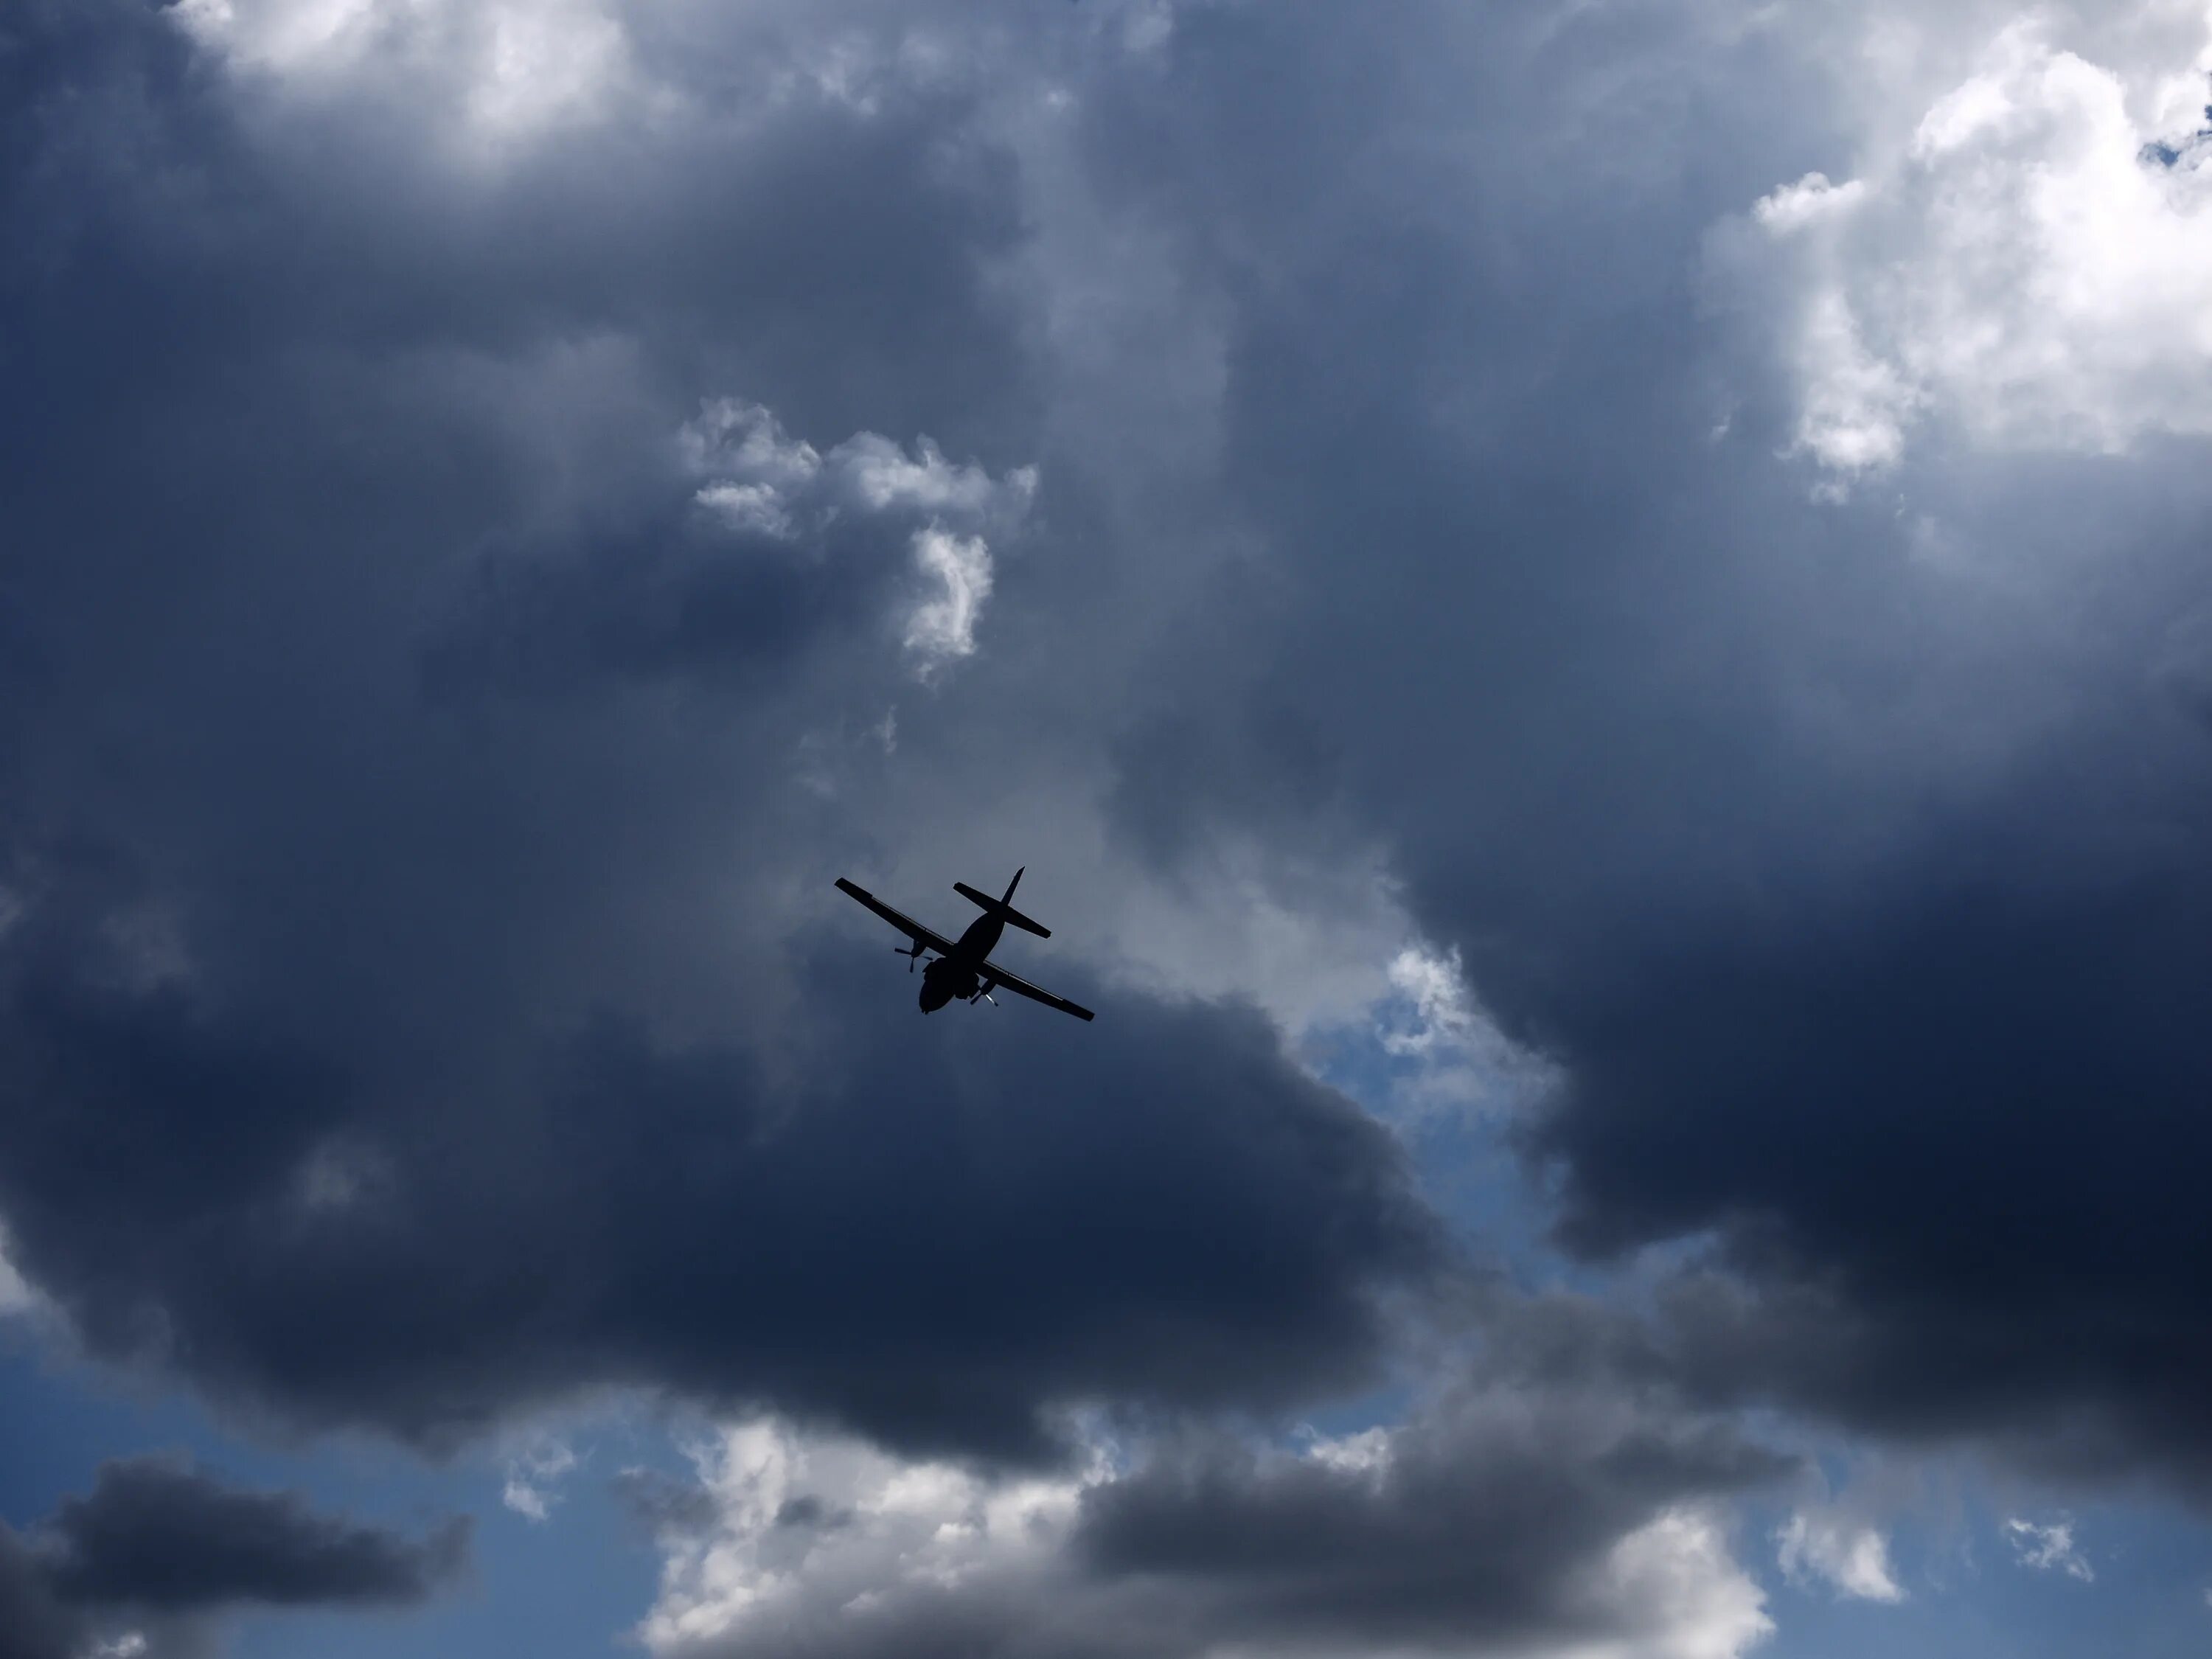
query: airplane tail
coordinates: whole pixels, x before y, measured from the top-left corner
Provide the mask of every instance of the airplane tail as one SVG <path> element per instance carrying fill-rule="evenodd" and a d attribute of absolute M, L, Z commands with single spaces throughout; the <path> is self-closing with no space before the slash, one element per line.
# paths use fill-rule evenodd
<path fill-rule="evenodd" d="M 1013 908 L 1010 902 L 1024 870 L 1024 866 L 1018 871 L 1002 898 L 994 898 L 962 882 L 955 882 L 955 890 L 988 913 L 996 915 L 1007 924 L 1042 938 L 1050 938 L 1050 931 Z"/>

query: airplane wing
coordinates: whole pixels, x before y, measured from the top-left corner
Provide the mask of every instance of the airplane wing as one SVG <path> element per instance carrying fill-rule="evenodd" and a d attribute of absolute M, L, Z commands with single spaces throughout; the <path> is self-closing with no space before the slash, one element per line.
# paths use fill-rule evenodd
<path fill-rule="evenodd" d="M 1018 994 L 1087 1021 L 1095 1018 L 1093 1012 L 1067 1000 L 1057 996 L 987 961 L 980 971 L 986 989 L 1004 988 Z"/>
<path fill-rule="evenodd" d="M 920 924 L 878 900 L 873 895 L 845 878 L 840 878 L 835 882 L 837 888 L 859 902 L 918 944 L 934 951 L 941 956 L 950 954 L 954 947 L 944 937 Z"/>

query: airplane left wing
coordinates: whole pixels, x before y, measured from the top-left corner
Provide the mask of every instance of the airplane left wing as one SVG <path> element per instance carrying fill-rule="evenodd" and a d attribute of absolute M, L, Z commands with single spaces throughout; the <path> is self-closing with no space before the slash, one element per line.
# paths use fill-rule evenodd
<path fill-rule="evenodd" d="M 920 924 L 878 900 L 871 892 L 841 877 L 835 882 L 837 888 L 859 902 L 921 945 L 927 947 L 942 956 L 950 955 L 953 947 L 944 937 Z"/>
<path fill-rule="evenodd" d="M 1094 1020 L 1094 1012 L 1068 1000 L 1057 996 L 987 961 L 980 971 L 985 989 L 1003 988 L 1018 994 L 1087 1021 Z"/>

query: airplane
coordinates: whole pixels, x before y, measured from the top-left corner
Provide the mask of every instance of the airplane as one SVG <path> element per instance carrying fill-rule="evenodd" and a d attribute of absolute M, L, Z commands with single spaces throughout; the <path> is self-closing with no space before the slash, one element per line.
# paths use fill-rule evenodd
<path fill-rule="evenodd" d="M 995 898 L 957 881 L 955 890 L 984 910 L 955 943 L 907 917 L 847 878 L 838 878 L 835 885 L 911 939 L 911 949 L 894 947 L 895 953 L 909 958 L 909 972 L 927 951 L 937 954 L 924 968 L 919 1005 L 926 1016 L 957 998 L 972 1004 L 979 1000 L 998 1006 L 989 993 L 1002 988 L 1090 1022 L 1094 1012 L 1009 973 L 988 959 L 1007 923 L 1041 938 L 1050 938 L 1050 931 L 1014 908 L 1010 902 L 1026 866 L 1018 869 L 1002 897 Z"/>

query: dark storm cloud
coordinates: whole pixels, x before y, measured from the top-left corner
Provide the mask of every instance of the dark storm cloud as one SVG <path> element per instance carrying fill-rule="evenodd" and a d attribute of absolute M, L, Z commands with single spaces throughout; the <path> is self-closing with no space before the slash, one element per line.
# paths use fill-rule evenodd
<path fill-rule="evenodd" d="M 82 1619 L 61 1605 L 54 1596 L 38 1564 L 10 1529 L 0 1525 L 0 1659 L 75 1659 L 85 1638 Z"/>
<path fill-rule="evenodd" d="M 234 1490 L 183 1462 L 143 1457 L 102 1465 L 88 1496 L 66 1498 L 46 1521 L 23 1537 L 0 1525 L 0 1655 L 8 1659 L 78 1659 L 106 1630 L 137 1629 L 143 1650 L 158 1656 L 198 1651 L 208 1633 L 207 1615 L 230 1608 L 413 1605 L 442 1589 L 467 1563 L 470 1526 L 459 1518 L 419 1539 L 318 1512 L 299 1494 Z"/>
<path fill-rule="evenodd" d="M 1617 15 L 1541 32 L 1503 23 L 1480 56 L 1332 38 L 1257 11 L 1192 16 L 1170 84 L 1100 122 L 1095 165 L 1157 211 L 1206 228 L 1207 270 L 1235 301 L 1225 446 L 1243 504 L 1279 559 L 1262 628 L 1202 657 L 1127 727 L 1123 817 L 1150 845 L 1170 848 L 1209 821 L 1328 810 L 1389 826 L 1417 911 L 1508 1029 L 1561 1064 L 1566 1083 L 1526 1143 L 1562 1183 L 1565 1241 L 1596 1256 L 1713 1229 L 1740 1283 L 1723 1311 L 1705 1280 L 1686 1285 L 1670 1351 L 1716 1396 L 1788 1399 L 1887 1430 L 2013 1437 L 2081 1460 L 2203 1470 L 2212 1439 L 2203 1390 L 2212 1238 L 2191 1176 L 2212 1153 L 2212 1057 L 2198 1035 L 2212 1001 L 2212 749 L 2179 690 L 2212 597 L 2201 547 L 2212 510 L 2199 444 L 2075 460 L 1965 453 L 1930 429 L 1926 456 L 1846 506 L 1808 502 L 1775 386 L 1749 374 L 1698 290 L 1706 229 L 1810 164 L 1820 137 L 1817 95 L 1792 118 L 1765 105 L 1805 73 L 1753 38 L 1700 41 L 1686 12 L 1628 50 Z M 1194 139 L 1233 108 L 1249 141 L 1218 149 Z M 1253 178 L 1280 156 L 1294 189 Z M 1479 96 L 1452 76 L 1480 61 Z"/>
<path fill-rule="evenodd" d="M 1090 1398 L 1271 1407 L 1363 1378 L 1384 1334 L 1382 1297 L 1439 1266 L 1439 1247 L 1388 1137 L 1337 1096 L 1297 1074 L 1255 1015 L 1104 998 L 1121 1041 L 1086 1048 L 1042 1021 L 1007 1021 L 981 1058 L 973 1030 L 921 1018 L 868 960 L 808 978 L 810 1040 L 769 1058 L 729 1048 L 662 1051 L 618 1020 L 547 1048 L 535 1074 L 454 1116 L 323 1088 L 175 1006 L 81 990 L 56 1004 L 21 991 L 13 1006 L 15 1098 L 42 1103 L 14 1147 L 4 1204 L 24 1268 L 109 1352 L 154 1346 L 210 1383 L 307 1420 L 368 1423 L 432 1439 L 592 1384 L 631 1382 L 842 1420 L 896 1443 L 1034 1455 L 1048 1443 L 1048 1409 Z"/>
<path fill-rule="evenodd" d="M 732 537 L 693 512 L 576 552 L 539 548 L 488 554 L 480 562 L 475 586 L 448 628 L 422 654 L 426 686 L 433 696 L 451 697 L 495 690 L 554 696 L 586 690 L 602 678 L 649 682 L 682 674 L 728 685 L 786 670 L 809 641 L 834 628 L 860 631 L 869 622 L 902 544 L 878 538 L 863 561 L 795 560 L 753 548 L 732 556 Z"/>
<path fill-rule="evenodd" d="M 1005 60 L 836 94 L 799 70 L 809 27 L 892 41 L 867 11 L 633 37 L 689 116 L 552 133 L 491 167 L 447 165 L 434 121 L 374 90 L 297 100 L 186 47 L 168 18 L 114 4 L 15 10 L 5 27 L 6 538 L 0 1200 L 14 1257 L 103 1355 L 152 1357 L 290 1418 L 445 1439 L 527 1404 L 626 1382 L 839 1420 L 900 1443 L 1036 1455 L 1065 1403 L 1273 1407 L 1372 1374 L 1389 1297 L 1437 1271 L 1432 1227 L 1383 1136 L 1286 1066 L 1255 1016 L 1103 994 L 1098 1030 L 919 1021 L 877 939 L 834 970 L 787 936 L 823 924 L 830 877 L 884 860 L 941 777 L 940 845 L 984 835 L 994 781 L 1117 763 L 1119 825 L 1165 866 L 1224 823 L 1285 843 L 1332 828 L 1389 840 L 1413 908 L 1510 1030 L 1560 1062 L 1568 1084 L 1528 1144 L 1561 1177 L 1567 1239 L 1595 1255 L 1714 1229 L 1731 1277 L 1684 1281 L 1634 1360 L 1708 1401 L 1782 1398 L 1901 1431 L 2069 1431 L 2083 1460 L 2201 1455 L 2205 1239 L 2181 1176 L 2203 1158 L 2206 754 L 2185 617 L 2205 614 L 2201 470 L 2181 451 L 2065 465 L 1938 455 L 1899 487 L 2027 574 L 1996 599 L 1917 558 L 1888 501 L 1810 507 L 1774 386 L 1740 385 L 1697 276 L 1712 223 L 1832 155 L 1818 77 L 1773 29 L 1705 28 L 1704 12 L 1405 6 L 1390 19 L 1193 7 L 1149 57 L 1038 59 L 1074 85 L 1066 166 L 1103 228 L 1067 247 L 988 104 Z M 1038 460 L 1048 556 L 1001 572 L 1006 633 L 924 704 L 896 653 L 900 532 L 810 543 L 811 565 L 703 523 L 676 429 L 721 396 L 759 399 L 808 442 L 926 433 L 994 478 Z M 1154 1517 L 1214 1510 L 1291 1548 L 1347 1512 L 1285 1476 L 1220 1470 Z M 793 751 L 874 726 L 901 696 L 900 776 L 857 801 L 793 787 Z M 1157 330 L 1046 362 L 1096 301 L 1098 270 L 1152 282 Z M 1219 394 L 1197 413 L 1146 396 L 1180 374 Z"/>
<path fill-rule="evenodd" d="M 878 937 L 794 956 L 784 930 L 856 925 L 828 884 L 876 834 L 792 781 L 794 751 L 913 690 L 895 624 L 914 578 L 889 552 L 934 508 L 872 527 L 847 514 L 783 550 L 703 523 L 678 434 L 711 397 L 755 396 L 825 453 L 859 432 L 928 433 L 993 480 L 1023 465 L 1036 397 L 996 268 L 1020 228 L 1009 166 L 971 122 L 972 83 L 887 78 L 863 107 L 787 78 L 774 43 L 726 58 L 640 38 L 719 94 L 699 122 L 642 123 L 599 147 L 559 133 L 488 172 L 441 157 L 434 123 L 363 94 L 300 100 L 186 48 L 167 17 L 121 5 L 19 13 L 8 155 L 10 400 L 4 576 L 27 647 L 0 759 L 8 847 L 0 1192 L 12 1257 L 102 1356 L 164 1364 L 224 1396 L 308 1425 L 362 1424 L 441 1443 L 531 1404 L 624 1384 L 844 1421 L 897 1443 L 1039 1455 L 1059 1406 L 1098 1400 L 1271 1408 L 1373 1374 L 1394 1297 L 1438 1272 L 1444 1253 L 1389 1137 L 1290 1066 L 1256 1015 L 1094 992 L 1109 1043 L 1033 1018 L 921 1020 Z"/>
<path fill-rule="evenodd" d="M 422 1540 L 317 1513 L 298 1493 L 234 1492 L 198 1470 L 163 1460 L 143 1459 L 103 1465 L 88 1497 L 65 1498 L 41 1529 L 38 1540 L 49 1583 L 61 1600 L 74 1604 L 191 1612 L 224 1605 L 409 1604 L 423 1601 L 462 1567 L 467 1557 L 469 1528 L 459 1519 Z"/>
<path fill-rule="evenodd" d="M 1210 1638 L 1343 1640 L 1366 1645 L 1457 1650 L 1601 1638 L 1650 1613 L 1649 1607 L 1607 1604 L 1589 1582 L 1590 1570 L 1625 1538 L 1668 1507 L 1735 1492 L 1780 1475 L 1786 1462 L 1723 1431 L 1669 1416 L 1646 1417 L 1625 1402 L 1565 1397 L 1543 1404 L 1476 1396 L 1432 1412 L 1398 1432 L 1380 1467 L 1359 1468 L 1218 1447 L 1166 1459 L 1089 1494 L 1075 1545 L 1092 1571 L 1114 1577 L 1158 1577 L 1181 1587 L 1205 1608 Z"/>

